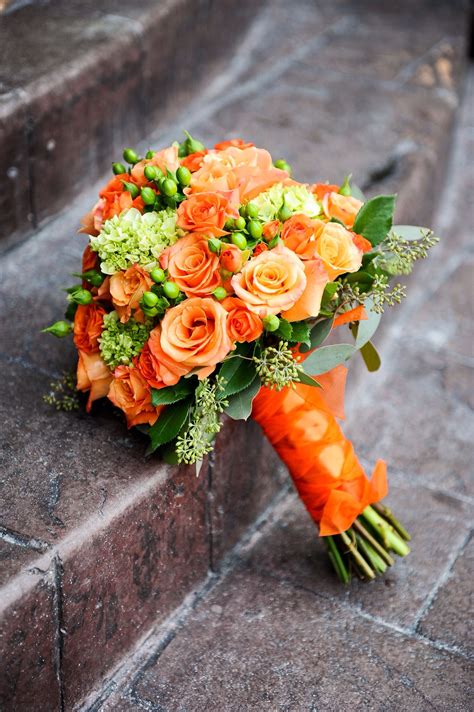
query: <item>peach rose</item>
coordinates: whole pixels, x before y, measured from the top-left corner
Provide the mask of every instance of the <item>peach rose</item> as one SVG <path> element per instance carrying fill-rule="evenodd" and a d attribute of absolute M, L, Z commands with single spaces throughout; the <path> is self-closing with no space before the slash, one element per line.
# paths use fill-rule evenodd
<path fill-rule="evenodd" d="M 322 227 L 325 225 L 321 221 L 311 219 L 303 214 L 295 214 L 284 223 L 281 234 L 281 238 L 286 246 L 298 255 L 302 260 L 313 259 L 316 251 L 316 231 L 318 226 Z"/>
<path fill-rule="evenodd" d="M 148 340 L 144 346 L 136 362 L 139 370 L 142 375 L 151 387 L 158 388 L 175 385 L 181 377 L 187 374 L 189 370 L 169 358 L 163 350 L 161 346 L 161 327 L 158 326 L 151 331 Z"/>
<path fill-rule="evenodd" d="M 163 407 L 154 407 L 151 402 L 151 397 L 150 388 L 138 369 L 134 367 L 124 366 L 119 366 L 115 369 L 114 377 L 109 390 L 108 397 L 114 405 L 121 409 L 125 414 L 128 428 L 136 425 L 143 424 L 153 425 L 156 421 Z"/>
<path fill-rule="evenodd" d="M 352 228 L 358 213 L 363 204 L 361 201 L 351 196 L 346 196 L 342 195 L 337 192 L 327 192 L 322 199 L 322 207 L 325 214 L 328 218 L 334 218 L 340 220 L 348 228 Z"/>
<path fill-rule="evenodd" d="M 180 205 L 177 212 L 177 225 L 187 231 L 197 231 L 210 236 L 219 237 L 225 235 L 226 231 L 222 229 L 228 217 L 237 217 L 237 212 L 229 205 L 229 201 L 222 195 L 216 193 L 200 192 L 201 193 L 192 194 L 185 200 Z"/>
<path fill-rule="evenodd" d="M 317 316 L 320 310 L 322 297 L 325 287 L 329 280 L 328 275 L 321 260 L 307 260 L 304 264 L 306 279 L 306 287 L 302 295 L 292 308 L 282 314 L 284 318 L 291 322 L 298 321 Z"/>
<path fill-rule="evenodd" d="M 140 196 L 133 200 L 131 195 L 125 188 L 123 181 L 134 183 L 135 182 L 127 172 L 116 176 L 110 180 L 108 184 L 99 192 L 100 200 L 93 210 L 94 216 L 94 224 L 100 228 L 103 222 L 127 209 L 134 207 L 141 211 L 143 210 L 144 204 Z"/>
<path fill-rule="evenodd" d="M 175 244 L 164 251 L 159 259 L 163 269 L 167 269 L 170 277 L 188 297 L 197 296 L 209 296 L 221 283 L 219 257 L 208 248 L 208 241 L 204 235 L 193 233 L 178 240 Z"/>
<path fill-rule="evenodd" d="M 134 182 L 141 187 L 148 184 L 148 181 L 144 174 L 144 170 L 146 166 L 157 166 L 165 175 L 168 168 L 172 173 L 179 167 L 180 163 L 178 156 L 178 150 L 177 146 L 171 146 L 156 152 L 151 159 L 144 159 L 135 164 L 131 171 L 132 182 Z"/>
<path fill-rule="evenodd" d="M 233 273 L 240 271 L 242 267 L 245 255 L 236 245 L 230 244 L 226 244 L 222 249 L 220 255 L 220 263 L 222 268 L 227 271 Z"/>
<path fill-rule="evenodd" d="M 108 393 L 113 376 L 109 369 L 100 356 L 99 352 L 88 353 L 85 351 L 79 350 L 78 354 L 79 358 L 77 369 L 77 389 L 84 392 L 90 389 L 86 410 L 90 412 L 93 401 L 105 397 Z"/>
<path fill-rule="evenodd" d="M 227 323 L 227 331 L 232 342 L 251 342 L 257 339 L 262 334 L 263 328 L 263 324 L 261 318 L 256 314 L 248 310 L 247 305 L 240 299 L 233 297 L 228 297 L 221 302 L 224 309 L 228 312 Z"/>
<path fill-rule="evenodd" d="M 345 273 L 356 272 L 360 267 L 362 263 L 362 250 L 359 249 L 354 242 L 352 233 L 338 223 L 327 222 L 320 228 L 317 235 L 316 244 L 317 255 L 321 258 L 328 273 L 330 279 L 333 280 L 339 275 Z"/>
<path fill-rule="evenodd" d="M 244 267 L 241 272 L 233 277 L 231 283 L 237 296 L 243 300 L 249 309 L 262 317 L 272 314 L 277 314 L 293 307 L 305 290 L 306 280 L 303 262 L 290 250 L 279 243 L 274 249 L 260 253 L 257 257 L 253 257 Z"/>
<path fill-rule="evenodd" d="M 113 304 L 120 317 L 120 321 L 124 323 L 129 320 L 133 309 L 137 309 L 145 291 L 148 291 L 153 284 L 153 282 L 148 273 L 143 268 L 138 265 L 133 265 L 125 271 L 118 272 L 112 275 L 110 279 L 109 289 Z"/>
<path fill-rule="evenodd" d="M 269 242 L 277 236 L 280 230 L 280 221 L 276 219 L 267 223 L 263 227 L 263 236 L 266 241 Z"/>
<path fill-rule="evenodd" d="M 197 368 L 197 374 L 200 379 L 207 377 L 224 358 L 233 346 L 226 329 L 227 313 L 220 303 L 211 298 L 194 297 L 184 301 L 167 311 L 162 322 L 161 346 L 164 352 L 175 362 L 190 371 Z"/>
<path fill-rule="evenodd" d="M 99 346 L 98 339 L 102 333 L 103 325 L 103 318 L 106 312 L 103 308 L 94 303 L 87 305 L 78 305 L 76 311 L 74 319 L 74 342 L 78 350 L 81 350 L 90 354 L 99 350 Z"/>
<path fill-rule="evenodd" d="M 232 191 L 238 187 L 238 181 L 231 168 L 220 161 L 212 161 L 206 162 L 206 159 L 210 157 L 208 153 L 204 158 L 203 164 L 201 168 L 192 174 L 190 186 L 185 191 L 188 195 L 189 193 L 208 192 L 215 192 L 224 193 Z"/>

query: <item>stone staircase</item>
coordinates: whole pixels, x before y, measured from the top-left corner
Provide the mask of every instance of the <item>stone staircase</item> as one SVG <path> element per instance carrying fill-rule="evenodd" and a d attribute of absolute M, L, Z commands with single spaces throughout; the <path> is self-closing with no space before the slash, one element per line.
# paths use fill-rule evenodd
<path fill-rule="evenodd" d="M 194 468 L 173 468 L 143 457 L 145 442 L 139 434 L 126 432 L 121 419 L 104 403 L 89 417 L 82 412 L 56 413 L 41 401 L 50 381 L 73 362 L 73 346 L 39 335 L 39 329 L 62 314 L 61 288 L 76 269 L 85 239 L 75 234 L 81 216 L 92 205 L 106 167 L 124 145 L 139 142 L 142 149 L 171 142 L 185 127 L 210 145 L 219 138 L 244 135 L 292 163 L 297 178 L 339 180 L 348 169 L 368 192 L 399 192 L 398 222 L 431 223 L 440 194 L 453 124 L 462 91 L 465 59 L 463 6 L 419 2 L 420 23 L 414 26 L 411 2 L 382 10 L 378 3 L 248 2 L 104 1 L 37 3 L 0 16 L 0 43 L 4 76 L 0 76 L 0 219 L 2 324 L 0 358 L 7 377 L 1 381 L 2 439 L 0 538 L 0 613 L 1 641 L 0 710 L 83 710 L 338 709 L 335 677 L 312 658 L 318 676 L 327 679 L 320 698 L 314 697 L 315 679 L 301 698 L 307 669 L 300 662 L 308 647 L 328 646 L 328 632 L 337 620 L 335 639 L 348 647 L 339 664 L 347 682 L 355 643 L 347 641 L 347 631 L 359 630 L 358 646 L 377 640 L 370 659 L 380 661 L 365 679 L 375 684 L 395 662 L 381 662 L 387 643 L 380 631 L 381 619 L 396 652 L 404 647 L 403 634 L 414 644 L 410 654 L 429 659 L 428 671 L 446 664 L 446 677 L 464 674 L 465 644 L 445 636 L 428 649 L 425 642 L 435 635 L 424 621 L 445 570 L 466 546 L 466 528 L 456 529 L 453 511 L 469 507 L 468 486 L 457 480 L 442 486 L 425 472 L 415 495 L 443 520 L 455 539 L 439 551 L 439 565 L 416 577 L 423 555 L 401 563 L 378 589 L 356 587 L 348 593 L 337 588 L 318 552 L 310 524 L 290 493 L 283 468 L 255 425 L 225 421 L 213 456 L 196 477 Z M 427 697 L 436 672 L 419 682 L 393 682 L 394 710 L 421 699 L 402 696 L 419 685 Z M 410 495 L 401 473 L 395 473 L 394 497 L 405 505 Z M 353 398 L 365 391 L 365 377 L 355 373 Z M 453 246 L 463 246 L 462 230 L 450 236 Z M 380 336 L 393 351 L 393 332 Z M 355 443 L 365 443 L 361 419 Z M 365 454 L 373 458 L 370 437 Z M 415 511 L 407 522 L 416 529 Z"/>

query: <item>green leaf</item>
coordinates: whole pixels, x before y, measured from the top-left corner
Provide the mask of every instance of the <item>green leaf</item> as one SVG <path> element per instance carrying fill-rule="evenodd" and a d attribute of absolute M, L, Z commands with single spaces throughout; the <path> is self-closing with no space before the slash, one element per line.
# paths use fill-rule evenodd
<path fill-rule="evenodd" d="M 295 343 L 305 344 L 309 347 L 311 343 L 310 338 L 310 327 L 306 321 L 302 321 L 298 322 L 292 322 L 292 330 L 291 341 Z"/>
<path fill-rule="evenodd" d="M 322 388 L 321 387 L 321 385 L 313 378 L 307 374 L 303 371 L 301 371 L 299 377 L 299 382 L 305 385 Z"/>
<path fill-rule="evenodd" d="M 337 344 L 319 348 L 310 355 L 303 364 L 304 369 L 307 374 L 314 376 L 328 371 L 340 364 L 345 362 L 354 354 L 356 350 L 355 346 L 348 344 Z"/>
<path fill-rule="evenodd" d="M 259 378 L 255 378 L 253 382 L 243 390 L 229 398 L 229 404 L 224 412 L 234 419 L 240 419 L 247 420 L 251 413 L 253 400 L 260 389 L 261 385 Z"/>
<path fill-rule="evenodd" d="M 255 364 L 250 360 L 237 355 L 231 357 L 223 363 L 219 371 L 219 375 L 225 379 L 224 390 L 220 392 L 220 397 L 225 398 L 243 390 L 252 383 L 256 375 Z"/>
<path fill-rule="evenodd" d="M 188 398 L 168 406 L 160 415 L 157 421 L 149 430 L 150 443 L 146 454 L 149 454 L 162 445 L 168 443 L 176 437 L 184 424 L 190 409 L 193 402 L 193 398 Z"/>
<path fill-rule="evenodd" d="M 363 271 L 355 272 L 344 277 L 344 282 L 352 284 L 356 284 L 360 289 L 360 291 L 368 291 L 371 287 L 374 281 L 374 276 L 367 272 Z"/>
<path fill-rule="evenodd" d="M 280 321 L 278 329 L 273 333 L 286 341 L 292 340 L 292 324 L 285 319 L 280 317 Z"/>
<path fill-rule="evenodd" d="M 310 346 L 304 345 L 299 349 L 302 353 L 306 352 L 312 348 L 315 348 L 321 345 L 329 335 L 332 329 L 334 319 L 333 317 L 326 319 L 318 321 L 312 329 L 310 333 Z"/>
<path fill-rule="evenodd" d="M 365 203 L 367 199 L 363 192 L 362 191 L 358 186 L 351 182 L 351 191 L 352 197 L 353 197 Z"/>
<path fill-rule="evenodd" d="M 407 225 L 394 225 L 391 231 L 395 233 L 403 239 L 410 241 L 416 241 L 422 239 L 424 234 L 427 232 L 431 233 L 431 230 L 429 228 L 417 226 Z"/>
<path fill-rule="evenodd" d="M 325 285 L 321 301 L 321 307 L 325 307 L 332 299 L 339 288 L 339 284 L 336 282 L 331 282 Z"/>
<path fill-rule="evenodd" d="M 374 246 L 383 241 L 389 232 L 392 226 L 395 203 L 395 195 L 385 196 L 382 195 L 372 199 L 365 203 L 360 209 L 355 221 L 353 228 L 354 232 L 363 236 Z"/>
<path fill-rule="evenodd" d="M 191 379 L 186 380 L 182 379 L 175 385 L 158 389 L 152 388 L 151 391 L 151 400 L 153 406 L 168 405 L 175 403 L 185 398 L 195 391 L 196 385 L 195 380 Z"/>
<path fill-rule="evenodd" d="M 365 303 L 365 306 L 368 318 L 367 320 L 361 320 L 358 324 L 356 330 L 355 345 L 356 349 L 360 349 L 370 340 L 377 329 L 383 314 L 372 311 L 371 307 L 373 303 L 368 298 Z"/>
<path fill-rule="evenodd" d="M 367 368 L 369 372 L 375 372 L 380 368 L 381 364 L 381 360 L 379 355 L 372 343 L 369 341 L 359 350 L 362 356 Z"/>

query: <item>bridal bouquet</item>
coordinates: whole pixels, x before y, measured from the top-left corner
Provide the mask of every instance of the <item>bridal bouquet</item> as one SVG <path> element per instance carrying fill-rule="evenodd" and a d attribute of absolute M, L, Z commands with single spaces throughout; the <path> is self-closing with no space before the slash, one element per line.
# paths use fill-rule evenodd
<path fill-rule="evenodd" d="M 386 464 L 379 460 L 369 480 L 337 421 L 343 416 L 344 363 L 359 350 L 369 370 L 376 370 L 381 362 L 370 340 L 385 308 L 404 297 L 404 287 L 391 284 L 393 275 L 409 273 L 415 260 L 424 257 L 436 240 L 428 229 L 392 225 L 395 196 L 379 196 L 367 201 L 347 176 L 340 186 L 326 183 L 304 184 L 292 179 L 290 166 L 283 160 L 273 161 L 268 151 L 238 139 L 220 142 L 210 150 L 186 133 L 186 140 L 159 151 L 148 151 L 143 159 L 130 147 L 124 150 L 123 161 L 112 165 L 114 175 L 83 222 L 82 231 L 89 235 L 78 283 L 67 289 L 68 306 L 64 319 L 43 330 L 60 337 L 72 333 L 78 353 L 77 390 L 88 393 L 87 411 L 98 398 L 106 397 L 124 413 L 128 427 L 138 427 L 149 435 L 149 453 L 158 450 L 167 461 L 200 465 L 221 426 L 221 413 L 239 419 L 255 418 L 288 468 L 299 494 L 326 541 L 330 558 L 341 580 L 347 584 L 352 574 L 371 580 L 393 563 L 392 554 L 407 555 L 409 534 L 380 501 L 387 494 Z M 336 327 L 348 328 L 348 342 L 322 345 Z M 58 406 L 73 407 L 74 397 L 59 398 L 57 390 L 46 398 Z"/>

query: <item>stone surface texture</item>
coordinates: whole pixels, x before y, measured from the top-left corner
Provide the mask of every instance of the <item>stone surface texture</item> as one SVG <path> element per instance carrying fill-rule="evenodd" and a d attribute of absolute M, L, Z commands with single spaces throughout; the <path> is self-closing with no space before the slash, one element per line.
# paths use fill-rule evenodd
<path fill-rule="evenodd" d="M 29 74 L 7 71 L 0 78 L 0 140 L 5 147 L 0 168 L 0 217 L 8 236 L 22 237 L 75 193 L 65 212 L 4 255 L 0 274 L 2 443 L 0 532 L 2 660 L 1 710 L 203 710 L 334 710 L 469 709 L 470 634 L 467 629 L 468 567 L 471 561 L 473 402 L 472 274 L 471 205 L 473 128 L 472 109 L 474 79 L 464 79 L 465 32 L 463 3 L 416 2 L 420 22 L 413 23 L 413 3 L 407 0 L 389 8 L 375 2 L 195 2 L 192 14 L 186 1 L 126 3 L 116 0 L 31 5 L 0 18 L 0 50 L 32 65 Z M 173 141 L 184 127 L 210 145 L 222 137 L 245 136 L 290 161 L 299 180 L 339 180 L 348 170 L 369 194 L 398 191 L 398 222 L 432 223 L 434 207 L 443 241 L 409 281 L 410 299 L 389 316 L 375 341 L 383 356 L 383 371 L 366 376 L 356 364 L 347 404 L 348 432 L 369 468 L 378 456 L 390 461 L 392 489 L 389 500 L 413 532 L 413 553 L 374 585 L 340 588 L 323 557 L 323 547 L 301 504 L 283 488 L 284 471 L 256 425 L 224 421 L 213 455 L 196 477 L 194 468 L 173 468 L 143 457 L 146 442 L 105 404 L 96 405 L 92 418 L 83 412 L 55 413 L 41 399 L 51 380 L 73 364 L 74 351 L 68 340 L 56 342 L 38 331 L 63 313 L 62 288 L 76 269 L 86 239 L 74 234 L 80 218 L 95 201 L 98 186 L 92 184 L 121 145 L 144 139 L 139 150 Z M 455 115 L 459 115 L 448 174 L 445 162 Z M 178 38 L 182 61 L 170 64 Z M 60 178 L 65 192 L 49 195 Z M 26 21 L 29 30 L 21 43 L 17 40 Z M 442 196 L 437 189 L 444 177 L 447 187 Z M 47 16 L 41 33 L 34 27 Z"/>

